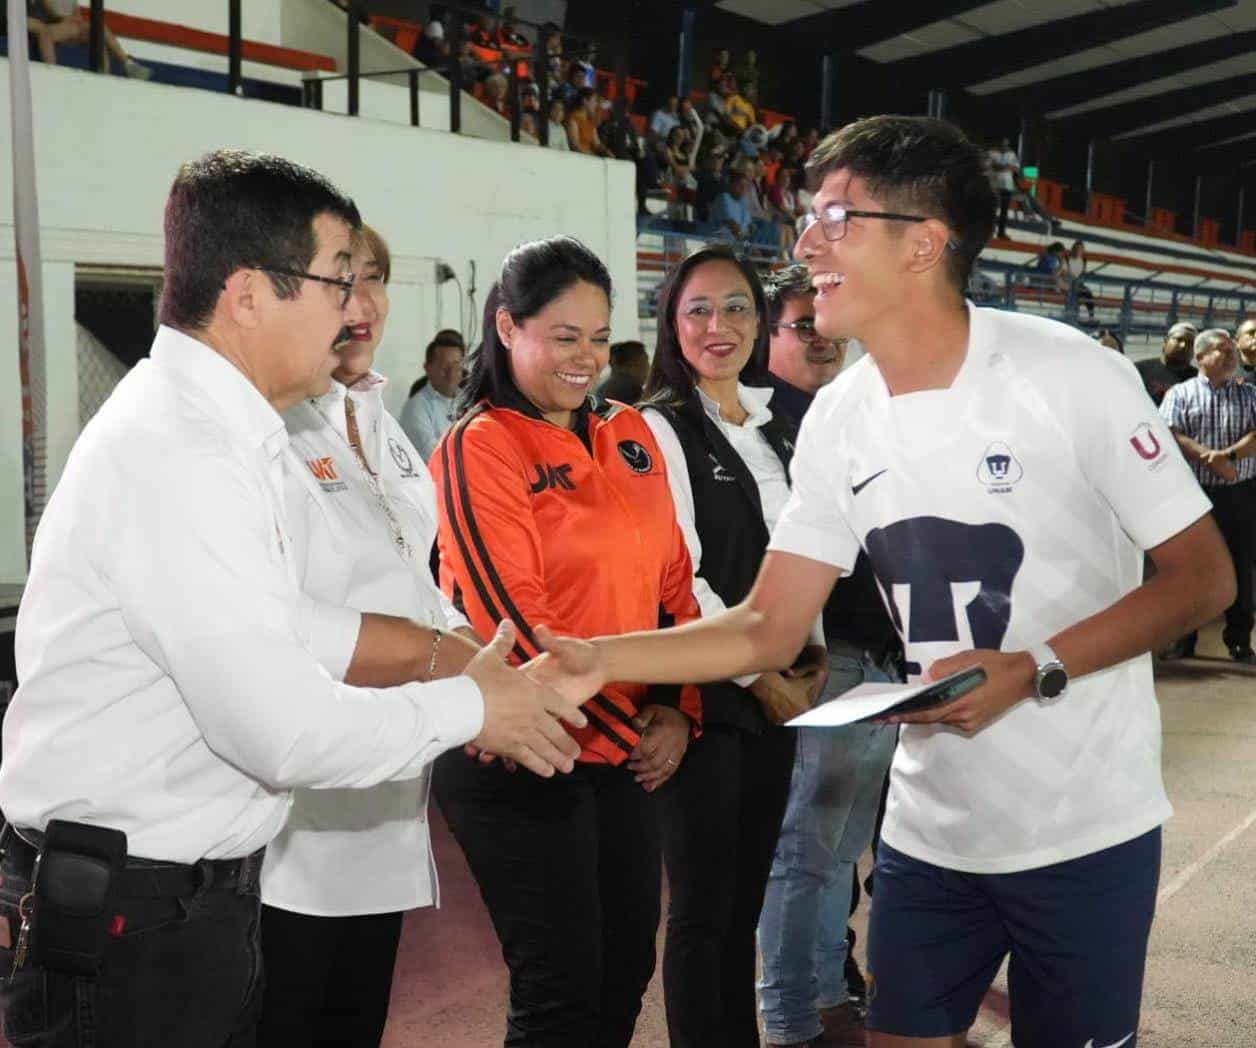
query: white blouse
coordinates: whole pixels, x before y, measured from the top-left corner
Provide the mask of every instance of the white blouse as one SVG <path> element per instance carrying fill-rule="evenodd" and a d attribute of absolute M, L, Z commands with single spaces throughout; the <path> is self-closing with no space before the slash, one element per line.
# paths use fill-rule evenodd
<path fill-rule="evenodd" d="M 422 459 L 381 401 L 387 379 L 372 372 L 350 389 L 336 382 L 328 395 L 297 405 L 284 416 L 290 440 L 285 501 L 302 588 L 315 599 L 368 612 L 401 616 L 449 630 L 469 625 L 434 584 L 428 565 L 437 526 L 435 489 Z M 288 822 L 267 851 L 262 878 L 263 902 L 293 912 L 328 916 L 390 912 L 434 904 L 438 885 L 426 818 L 430 777 L 426 771 L 420 779 L 385 783 L 366 790 L 296 790 Z M 376 477 L 369 477 L 348 440 L 345 398 L 351 398 L 366 459 Z"/>

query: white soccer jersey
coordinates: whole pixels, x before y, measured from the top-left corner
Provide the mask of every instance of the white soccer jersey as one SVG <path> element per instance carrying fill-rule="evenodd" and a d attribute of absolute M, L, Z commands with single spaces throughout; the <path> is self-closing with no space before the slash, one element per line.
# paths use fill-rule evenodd
<path fill-rule="evenodd" d="M 874 361 L 866 357 L 820 393 L 804 422 L 792 468 L 793 490 L 770 547 L 850 569 L 860 547 L 868 551 L 914 678 L 937 659 L 973 648 L 1023 650 L 1106 608 L 1141 583 L 1142 551 L 1171 538 L 1211 509 L 1131 365 L 1067 326 L 1043 319 L 971 307 L 969 354 L 950 389 L 890 397 Z M 1161 732 L 1149 654 L 1073 681 L 1065 698 L 1046 707 L 1027 699 L 972 737 L 946 726 L 905 725 L 894 763 L 883 837 L 892 847 L 922 860 L 957 870 L 990 873 L 1030 869 L 1097 851 L 1149 831 L 1171 815 L 1160 772 Z"/>

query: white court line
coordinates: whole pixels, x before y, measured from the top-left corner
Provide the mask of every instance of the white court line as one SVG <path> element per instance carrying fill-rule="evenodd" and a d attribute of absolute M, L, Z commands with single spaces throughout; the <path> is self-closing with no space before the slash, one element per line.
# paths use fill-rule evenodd
<path fill-rule="evenodd" d="M 1157 897 L 1157 906 L 1166 902 L 1175 895 L 1200 872 L 1209 865 L 1232 843 L 1256 822 L 1256 810 L 1253 810 L 1244 821 L 1229 832 L 1202 856 L 1184 869 L 1166 885 L 1162 887 Z"/>
<path fill-rule="evenodd" d="M 1223 837 L 1198 859 L 1183 869 L 1168 883 L 1162 887 L 1157 896 L 1157 907 L 1167 902 L 1216 859 L 1239 837 L 1256 823 L 1256 810 L 1253 810 L 1246 818 Z M 986 1042 L 985 1048 L 1012 1048 L 1012 1037 L 1010 1027 L 994 1038 Z"/>

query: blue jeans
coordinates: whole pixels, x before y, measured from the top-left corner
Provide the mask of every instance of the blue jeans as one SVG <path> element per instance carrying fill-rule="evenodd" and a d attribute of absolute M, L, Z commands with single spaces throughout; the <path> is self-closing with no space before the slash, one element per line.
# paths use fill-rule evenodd
<path fill-rule="evenodd" d="M 854 865 L 872 840 L 883 782 L 896 744 L 897 729 L 889 725 L 857 724 L 836 728 L 799 729 L 788 805 L 777 846 L 758 930 L 763 973 L 758 985 L 760 1007 L 769 1041 L 787 1044 L 815 1038 L 823 1031 L 818 1009 L 836 1006 L 848 998 L 844 973 L 847 951 L 846 933 Z M 894 679 L 870 660 L 830 653 L 826 700 L 864 682 L 882 682 Z"/>

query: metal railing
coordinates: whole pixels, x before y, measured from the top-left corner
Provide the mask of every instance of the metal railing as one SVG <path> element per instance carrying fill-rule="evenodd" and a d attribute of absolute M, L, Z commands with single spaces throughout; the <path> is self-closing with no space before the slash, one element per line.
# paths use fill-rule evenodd
<path fill-rule="evenodd" d="M 1256 315 L 1256 287 L 1249 291 L 1196 285 L 1188 287 L 1150 279 L 1126 279 L 1091 272 L 1062 284 L 1056 276 L 1040 274 L 1017 264 L 980 260 L 969 287 L 969 295 L 979 304 L 1045 315 L 1084 329 L 1108 328 L 1122 337 L 1160 334 L 1177 321 L 1188 321 L 1200 328 L 1220 327 L 1232 330 L 1245 318 Z"/>

